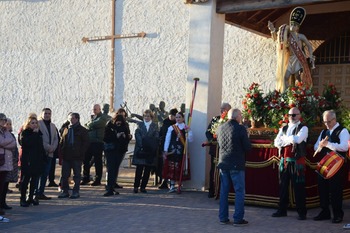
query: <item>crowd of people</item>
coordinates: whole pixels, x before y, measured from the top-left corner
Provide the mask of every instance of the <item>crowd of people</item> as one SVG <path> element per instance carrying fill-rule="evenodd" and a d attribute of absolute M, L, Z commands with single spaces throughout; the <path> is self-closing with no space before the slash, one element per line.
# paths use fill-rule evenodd
<path fill-rule="evenodd" d="M 10 119 L 0 112 L 0 222 L 10 222 L 8 218 L 2 217 L 11 207 L 6 204 L 6 196 L 10 182 L 18 182 L 17 186 L 20 191 L 20 207 L 38 206 L 40 200 L 48 200 L 52 199 L 45 194 L 45 186 L 60 187 L 58 198 L 80 198 L 80 185 L 101 186 L 103 166 L 103 154 L 106 159 L 106 192 L 102 195 L 106 197 L 120 194 L 116 189 L 124 187 L 117 183 L 119 168 L 128 149 L 128 145 L 133 136 L 130 131 L 129 122 L 138 124 L 134 134 L 135 146 L 131 163 L 136 166 L 133 187 L 133 193 L 147 193 L 147 186 L 152 170 L 160 178 L 160 189 L 168 189 L 168 193 L 179 192 L 182 180 L 187 179 L 181 174 L 186 143 L 193 141 L 193 132 L 185 123 L 184 113 L 175 108 L 166 113 L 166 117 L 160 121 L 159 115 L 150 109 L 145 110 L 137 121 L 130 120 L 127 110 L 123 108 L 118 109 L 111 118 L 108 114 L 109 105 L 105 104 L 102 109 L 99 104 L 94 104 L 91 119 L 84 126 L 80 122 L 80 114 L 73 112 L 69 113 L 67 121 L 58 129 L 51 121 L 52 110 L 48 108 L 43 109 L 39 118 L 34 113 L 30 113 L 18 133 L 18 148 Z M 247 127 L 242 122 L 242 113 L 238 108 L 232 109 L 228 103 L 222 103 L 220 113 L 227 113 L 228 121 L 218 127 L 215 137 L 210 129 L 220 120 L 220 116 L 214 117 L 209 124 L 205 135 L 209 141 L 218 141 L 209 148 L 211 163 L 208 198 L 212 198 L 214 194 L 214 170 L 218 167 L 220 176 L 220 195 L 219 220 L 221 224 L 230 224 L 228 200 L 228 195 L 232 185 L 235 191 L 235 210 L 233 216 L 233 224 L 239 226 L 249 224 L 244 218 L 245 184 L 245 155 L 251 148 Z M 300 121 L 301 113 L 298 108 L 294 107 L 289 110 L 289 123 L 280 129 L 273 143 L 279 149 L 280 163 L 279 170 L 280 188 L 278 209 L 271 217 L 286 217 L 289 201 L 289 186 L 293 186 L 298 220 L 305 220 L 307 216 L 305 184 L 305 165 L 306 147 L 309 128 Z M 321 212 L 312 219 L 316 221 L 329 220 L 333 223 L 343 222 L 344 212 L 342 207 L 343 197 L 343 188 L 346 177 L 345 165 L 342 165 L 335 175 L 326 179 L 319 173 L 318 180 Z M 332 151 L 345 158 L 350 138 L 348 130 L 337 122 L 336 113 L 332 110 L 328 110 L 323 113 L 323 121 L 326 127 L 320 134 L 314 146 L 315 154 L 319 160 L 323 159 L 328 153 Z M 62 166 L 59 184 L 55 183 L 53 174 L 56 166 L 56 157 Z M 95 165 L 95 177 L 90 179 L 90 169 Z M 75 182 L 70 194 L 70 178 Z M 214 162 L 218 150 L 218 163 Z M 176 182 L 180 183 L 176 189 Z"/>
<path fill-rule="evenodd" d="M 187 134 L 190 141 L 192 140 L 192 131 L 184 123 L 184 114 L 176 109 L 171 109 L 169 114 L 165 109 L 165 103 L 161 100 L 159 107 L 145 110 L 138 120 L 132 120 L 136 115 L 128 116 L 127 108 L 120 107 L 112 116 L 108 115 L 109 105 L 105 103 L 102 107 L 98 104 L 93 105 L 91 119 L 85 124 L 80 124 L 80 113 L 70 112 L 66 120 L 59 129 L 51 122 L 52 110 L 48 108 L 43 108 L 39 117 L 34 113 L 30 113 L 18 132 L 17 139 L 13 132 L 11 119 L 7 118 L 5 114 L 0 113 L 0 222 L 10 222 L 8 218 L 2 217 L 6 210 L 12 209 L 6 202 L 6 196 L 9 191 L 9 182 L 17 182 L 16 186 L 20 192 L 19 206 L 24 207 L 37 206 L 41 200 L 49 200 L 53 198 L 45 194 L 45 187 L 58 187 L 60 192 L 57 198 L 68 198 L 75 199 L 80 197 L 80 185 L 102 186 L 103 164 L 103 156 L 105 157 L 106 169 L 106 192 L 102 195 L 106 197 L 119 194 L 116 189 L 124 187 L 117 183 L 120 166 L 128 150 L 128 144 L 133 137 L 130 131 L 129 122 L 136 123 L 137 127 L 134 135 L 135 145 L 131 163 L 136 166 L 133 193 L 147 193 L 146 188 L 151 172 L 155 172 L 161 182 L 160 189 L 168 188 L 168 180 L 171 179 L 169 187 L 173 187 L 179 176 L 163 176 L 163 165 L 169 169 L 168 160 L 163 164 L 163 157 L 167 158 L 168 149 L 163 146 L 169 147 L 169 151 L 176 147 L 177 152 L 168 156 L 180 163 L 184 150 L 184 145 L 180 146 L 175 143 L 181 138 L 180 142 L 184 142 Z M 58 185 L 55 181 L 55 170 L 57 157 L 61 166 L 61 174 Z M 93 165 L 95 169 L 95 177 L 91 178 L 90 171 Z M 173 124 L 181 133 L 172 134 Z M 70 179 L 72 179 L 74 184 L 70 189 Z M 168 191 L 173 192 L 174 188 Z"/>

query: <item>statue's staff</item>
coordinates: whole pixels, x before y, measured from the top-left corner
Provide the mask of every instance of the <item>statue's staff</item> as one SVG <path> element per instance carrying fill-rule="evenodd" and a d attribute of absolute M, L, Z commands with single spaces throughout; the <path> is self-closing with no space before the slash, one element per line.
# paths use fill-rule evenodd
<path fill-rule="evenodd" d="M 187 140 L 188 136 L 188 132 L 186 129 L 186 139 L 184 149 L 182 162 L 180 172 L 180 177 L 178 183 L 178 188 L 177 192 L 180 193 L 181 193 L 182 180 L 183 176 L 184 175 L 188 175 L 189 171 L 188 166 L 188 160 L 189 158 L 187 146 L 188 145 Z M 196 81 L 194 82 L 194 86 L 192 92 L 192 100 L 191 100 L 189 112 L 187 122 L 187 128 L 189 128 L 191 124 L 192 118 L 193 109 L 196 92 L 198 80 L 200 79 L 197 77 L 192 80 Z"/>
<path fill-rule="evenodd" d="M 123 102 L 123 104 L 120 104 L 121 108 L 127 109 L 126 110 L 130 115 L 130 117 L 132 113 L 127 106 L 127 102 L 125 102 L 127 101 Z"/>

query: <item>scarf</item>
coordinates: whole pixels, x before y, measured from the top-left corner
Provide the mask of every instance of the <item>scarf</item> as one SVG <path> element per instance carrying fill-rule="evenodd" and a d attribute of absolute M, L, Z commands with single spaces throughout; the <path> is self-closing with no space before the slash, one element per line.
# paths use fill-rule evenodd
<path fill-rule="evenodd" d="M 148 132 L 150 125 L 152 122 L 152 121 L 147 122 L 145 121 L 144 120 L 144 124 L 146 128 L 147 132 Z"/>
<path fill-rule="evenodd" d="M 73 146 L 74 142 L 74 128 L 75 128 L 80 124 L 78 123 L 77 123 L 73 125 L 69 125 L 68 128 L 68 145 Z"/>

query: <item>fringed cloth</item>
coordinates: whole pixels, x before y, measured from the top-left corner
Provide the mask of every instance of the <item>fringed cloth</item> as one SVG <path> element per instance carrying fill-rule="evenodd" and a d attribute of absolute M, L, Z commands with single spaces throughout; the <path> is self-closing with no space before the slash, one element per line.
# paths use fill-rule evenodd
<path fill-rule="evenodd" d="M 284 152 L 282 157 L 281 158 L 279 166 L 279 171 L 282 172 L 286 171 L 286 169 L 289 169 L 290 174 L 292 175 L 295 180 L 296 183 L 304 183 L 305 181 L 305 157 L 301 157 L 297 159 L 294 157 L 293 150 L 292 146 L 288 146 L 284 148 Z M 287 165 L 290 164 L 290 166 Z"/>

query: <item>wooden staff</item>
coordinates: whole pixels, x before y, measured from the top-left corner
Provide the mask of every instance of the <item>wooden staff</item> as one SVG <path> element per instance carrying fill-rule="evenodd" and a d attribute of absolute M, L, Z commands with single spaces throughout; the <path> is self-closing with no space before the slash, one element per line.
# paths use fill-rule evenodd
<path fill-rule="evenodd" d="M 188 151 L 187 147 L 188 143 L 187 144 L 188 133 L 186 133 L 186 141 L 185 141 L 183 157 L 181 165 L 179 182 L 178 183 L 178 188 L 177 192 L 181 194 L 181 190 L 183 174 L 188 175 Z M 187 126 L 190 127 L 192 119 L 192 117 L 194 102 L 196 93 L 197 85 L 199 78 L 197 77 L 192 80 L 196 81 L 194 83 L 194 87 L 192 91 L 192 98 L 190 106 L 188 118 L 187 122 Z"/>

